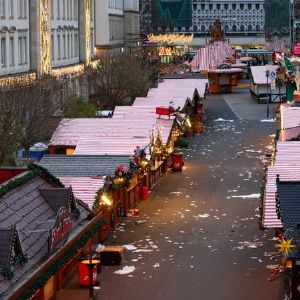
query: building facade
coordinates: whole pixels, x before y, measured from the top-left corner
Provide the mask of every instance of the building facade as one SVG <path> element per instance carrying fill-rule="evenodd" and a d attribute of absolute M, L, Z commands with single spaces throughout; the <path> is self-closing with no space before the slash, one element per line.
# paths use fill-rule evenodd
<path fill-rule="evenodd" d="M 95 40 L 96 46 L 96 51 L 97 55 L 100 55 L 108 50 L 116 52 L 123 52 L 125 44 L 124 17 L 124 0 L 109 0 L 105 1 L 99 0 L 95 0 L 95 16 L 96 36 Z"/>
<path fill-rule="evenodd" d="M 226 36 L 235 35 L 253 35 L 264 34 L 264 21 L 265 17 L 264 6 L 264 0 L 230 1 L 225 1 L 219 0 L 207 1 L 193 0 L 193 26 L 191 30 L 196 34 L 207 35 L 211 27 L 214 20 L 219 19 L 221 22 Z"/>
<path fill-rule="evenodd" d="M 210 36 L 210 31 L 212 24 L 216 19 L 220 20 L 225 33 L 225 38 L 231 38 L 234 44 L 249 45 L 264 44 L 265 14 L 264 0 L 238 0 L 240 1 L 211 0 L 173 1 L 176 2 L 172 11 L 168 5 L 172 2 L 163 0 L 140 0 L 140 6 L 141 34 L 145 36 L 150 33 L 172 32 L 193 33 L 195 37 L 192 44 L 197 45 L 204 45 Z M 190 22 L 186 21 L 190 17 Z"/>
<path fill-rule="evenodd" d="M 0 3 L 0 70 L 0 76 L 15 73 L 26 72 L 30 70 L 29 28 L 29 0 L 15 0 L 7 1 L 1 0 Z"/>
<path fill-rule="evenodd" d="M 291 46 L 292 36 L 292 28 L 291 24 L 294 17 L 293 16 L 291 1 L 287 0 L 281 0 L 283 1 L 275 0 L 265 0 L 265 28 L 266 40 L 271 40 L 275 37 L 280 40 L 284 40 L 287 44 L 287 45 Z"/>
<path fill-rule="evenodd" d="M 137 0 L 124 0 L 124 17 L 125 39 L 125 47 L 130 49 L 135 48 L 139 45 L 140 36 L 140 32 L 139 11 L 139 1 Z"/>
<path fill-rule="evenodd" d="M 125 48 L 130 48 L 138 46 L 140 32 L 139 27 L 139 0 L 43 0 L 0 0 L 0 82 L 4 75 L 19 76 L 26 76 L 30 73 L 30 81 L 45 75 L 53 75 L 57 77 L 76 77 L 84 72 L 84 66 L 87 65 L 106 49 L 119 52 L 124 52 Z M 5 83 L 10 81 L 6 78 Z"/>

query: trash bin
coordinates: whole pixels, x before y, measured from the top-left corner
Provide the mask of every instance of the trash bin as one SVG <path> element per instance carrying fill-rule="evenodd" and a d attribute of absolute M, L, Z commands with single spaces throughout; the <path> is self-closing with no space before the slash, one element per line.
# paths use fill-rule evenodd
<path fill-rule="evenodd" d="M 142 189 L 142 200 L 148 200 L 148 187 L 147 186 L 143 186 Z"/>
<path fill-rule="evenodd" d="M 90 263 L 90 260 L 88 259 L 81 261 L 78 266 L 79 276 L 79 282 L 81 286 L 90 286 L 90 268 L 92 268 L 92 272 L 93 276 L 92 275 L 93 284 L 94 286 L 97 282 L 97 264 L 101 263 L 100 262 L 99 260 L 95 260 L 95 259 L 92 260 L 92 264 L 88 264 Z"/>
<path fill-rule="evenodd" d="M 171 157 L 172 165 L 172 170 L 175 171 L 182 171 L 183 163 L 183 154 L 180 152 L 176 153 L 172 153 Z"/>

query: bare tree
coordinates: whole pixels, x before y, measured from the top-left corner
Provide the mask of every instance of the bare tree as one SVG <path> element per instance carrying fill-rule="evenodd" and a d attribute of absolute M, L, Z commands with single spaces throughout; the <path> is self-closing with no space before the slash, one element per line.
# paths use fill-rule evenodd
<path fill-rule="evenodd" d="M 101 101 L 100 105 L 104 108 L 113 108 L 117 105 L 126 105 L 131 103 L 136 97 L 145 95 L 149 88 L 151 83 L 151 78 L 153 71 L 152 66 L 147 63 L 147 61 L 132 53 L 132 55 L 128 53 L 129 54 L 121 54 L 115 55 L 107 54 L 103 55 L 93 67 L 89 68 L 88 73 L 89 83 L 93 85 L 94 97 Z"/>
<path fill-rule="evenodd" d="M 52 125 L 55 114 L 60 111 L 61 106 L 60 95 L 60 88 L 61 82 L 55 78 L 51 77 L 47 77 L 28 83 L 20 82 L 2 87 L 0 91 L 0 165 L 13 165 L 15 157 L 16 150 L 24 147 L 27 152 L 31 145 L 37 142 L 49 139 L 56 124 Z"/>

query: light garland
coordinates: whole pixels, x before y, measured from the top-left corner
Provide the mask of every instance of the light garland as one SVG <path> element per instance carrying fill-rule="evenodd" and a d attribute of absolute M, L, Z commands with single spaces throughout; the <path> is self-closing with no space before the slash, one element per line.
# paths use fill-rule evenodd
<path fill-rule="evenodd" d="M 192 41 L 194 36 L 192 35 L 194 34 L 189 35 L 179 34 L 161 34 L 157 35 L 149 34 L 151 35 L 147 35 L 147 39 L 152 43 L 173 45 L 184 44 L 182 45 L 190 44 Z"/>

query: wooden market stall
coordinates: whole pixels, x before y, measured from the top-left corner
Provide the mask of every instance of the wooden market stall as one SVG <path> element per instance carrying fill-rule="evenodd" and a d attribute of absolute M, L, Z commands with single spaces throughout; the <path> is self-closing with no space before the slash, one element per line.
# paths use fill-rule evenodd
<path fill-rule="evenodd" d="M 250 90 L 253 96 L 257 98 L 258 103 L 265 102 L 269 100 L 272 102 L 281 102 L 281 97 L 285 95 L 286 91 L 285 86 L 278 85 L 273 89 L 271 89 L 271 78 L 266 76 L 266 71 L 274 72 L 276 73 L 278 66 L 274 65 L 268 65 L 264 66 L 250 66 L 251 71 L 250 82 Z"/>
<path fill-rule="evenodd" d="M 236 78 L 237 74 L 243 73 L 243 69 L 237 68 L 232 68 L 230 69 L 218 69 L 208 70 L 209 90 L 209 92 L 213 94 L 226 93 L 231 93 L 232 91 L 232 86 L 236 85 Z"/>
<path fill-rule="evenodd" d="M 72 189 L 65 187 L 59 180 L 44 169 L 37 166 L 30 166 L 28 172 L 21 174 L 0 186 L 1 195 L 0 208 L 1 215 L 0 228 L 0 235 L 1 241 L 0 254 L 1 258 L 0 289 L 1 296 L 5 299 L 25 299 L 40 300 L 54 298 L 57 292 L 66 285 L 70 277 L 77 268 L 79 259 L 84 252 L 86 246 L 91 238 L 97 237 L 97 233 L 105 223 L 102 214 L 95 216 L 91 210 L 80 200 L 74 197 Z"/>

